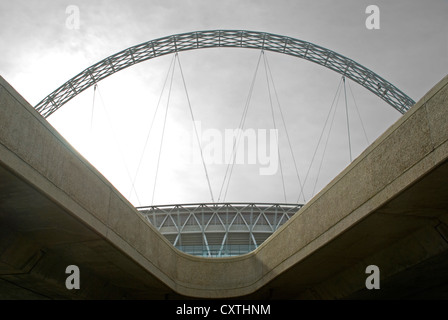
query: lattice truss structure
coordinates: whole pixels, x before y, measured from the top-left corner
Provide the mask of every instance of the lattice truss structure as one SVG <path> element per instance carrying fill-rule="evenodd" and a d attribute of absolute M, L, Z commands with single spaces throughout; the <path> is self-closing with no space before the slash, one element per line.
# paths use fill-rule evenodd
<path fill-rule="evenodd" d="M 312 43 L 285 36 L 268 33 L 238 30 L 214 30 L 210 31 L 199 31 L 173 35 L 146 42 L 126 49 L 108 57 L 89 67 L 65 83 L 42 100 L 34 107 L 46 118 L 78 94 L 107 77 L 123 69 L 141 62 L 161 56 L 178 52 L 195 49 L 220 47 L 243 48 L 265 50 L 289 55 L 307 60 L 316 63 L 339 73 L 361 85 L 385 101 L 402 114 L 406 112 L 415 102 L 395 86 L 367 68 L 354 61 L 335 52 Z"/>
<path fill-rule="evenodd" d="M 249 252 L 255 249 L 282 225 L 292 217 L 302 206 L 301 204 L 265 204 L 243 203 L 215 203 L 211 204 L 193 204 L 138 207 L 138 211 L 166 237 L 175 247 L 189 254 L 208 257 L 219 257 L 241 255 Z"/>

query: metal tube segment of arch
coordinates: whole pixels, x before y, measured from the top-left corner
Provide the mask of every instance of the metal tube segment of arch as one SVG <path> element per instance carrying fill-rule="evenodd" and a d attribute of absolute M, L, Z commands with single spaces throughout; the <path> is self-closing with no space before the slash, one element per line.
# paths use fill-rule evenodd
<path fill-rule="evenodd" d="M 199 31 L 173 35 L 149 41 L 126 49 L 110 56 L 96 63 L 69 80 L 51 93 L 36 105 L 35 109 L 45 117 L 49 116 L 70 100 L 83 91 L 107 77 L 119 71 L 136 64 L 157 57 L 183 51 L 205 48 L 227 47 L 232 48 L 245 48 L 265 50 L 297 57 L 316 63 L 341 74 L 364 87 L 382 99 L 401 113 L 404 114 L 415 102 L 395 86 L 367 68 L 352 60 L 335 52 L 309 42 L 285 36 L 262 32 L 238 30 L 211 30 L 209 31 Z"/>
<path fill-rule="evenodd" d="M 140 207 L 136 209 L 169 240 L 177 249 L 189 254 L 207 257 L 221 257 L 245 254 L 255 249 L 280 227 L 302 208 L 302 204 L 252 203 L 200 203 L 198 204 L 183 204 Z"/>

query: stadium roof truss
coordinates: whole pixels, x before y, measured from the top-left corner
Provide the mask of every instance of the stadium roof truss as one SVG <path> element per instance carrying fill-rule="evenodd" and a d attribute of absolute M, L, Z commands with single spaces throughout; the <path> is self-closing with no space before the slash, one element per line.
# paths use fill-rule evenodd
<path fill-rule="evenodd" d="M 191 254 L 212 257 L 220 257 L 244 254 L 255 249 L 282 225 L 292 217 L 303 205 L 297 204 L 266 204 L 244 203 L 216 203 L 202 204 L 187 204 L 141 207 L 137 208 L 139 212 L 165 236 L 174 246 L 183 251 Z"/>

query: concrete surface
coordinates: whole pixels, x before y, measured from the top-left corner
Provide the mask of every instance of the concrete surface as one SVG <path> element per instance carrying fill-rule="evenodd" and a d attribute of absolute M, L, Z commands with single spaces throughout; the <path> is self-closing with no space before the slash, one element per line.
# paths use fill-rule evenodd
<path fill-rule="evenodd" d="M 166 299 L 190 297 L 202 298 L 311 299 L 448 298 L 448 261 L 448 76 L 442 80 L 304 207 L 255 251 L 244 256 L 214 259 L 190 256 L 177 250 L 145 220 L 121 194 L 59 135 L 7 82 L 0 78 L 0 299 Z M 68 290 L 65 286 L 65 268 L 73 263 L 81 269 L 81 290 Z M 373 264 L 381 269 L 381 290 L 365 290 L 366 267 Z"/>

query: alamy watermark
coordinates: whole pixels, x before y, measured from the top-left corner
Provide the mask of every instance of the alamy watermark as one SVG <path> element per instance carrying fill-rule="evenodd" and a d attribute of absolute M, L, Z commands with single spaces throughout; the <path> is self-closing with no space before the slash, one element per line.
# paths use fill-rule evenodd
<path fill-rule="evenodd" d="M 372 30 L 376 29 L 380 29 L 380 11 L 378 6 L 376 5 L 370 5 L 366 7 L 365 13 L 370 15 L 366 18 L 365 25 L 367 29 Z"/>
<path fill-rule="evenodd" d="M 68 29 L 72 30 L 76 30 L 80 29 L 80 10 L 78 6 L 74 5 L 69 5 L 68 7 L 67 5 L 65 12 L 68 16 L 66 19 L 65 24 Z"/>
<path fill-rule="evenodd" d="M 80 271 L 78 266 L 74 265 L 68 265 L 65 271 L 66 274 L 70 274 L 67 278 L 65 284 L 67 289 L 69 290 L 76 289 L 80 289 Z"/>
<path fill-rule="evenodd" d="M 259 165 L 259 175 L 273 175 L 277 173 L 279 161 L 278 129 L 255 129 L 251 128 L 245 129 L 225 129 L 224 132 L 214 128 L 203 129 L 200 121 L 195 121 L 195 125 L 201 146 L 202 150 L 202 154 L 205 164 L 209 165 L 214 164 L 255 164 Z M 193 152 L 192 156 L 193 163 L 198 164 L 202 162 L 200 153 Z M 196 143 L 197 139 L 195 129 L 193 129 L 192 134 L 191 141 Z"/>
<path fill-rule="evenodd" d="M 365 271 L 366 274 L 371 274 L 366 278 L 365 285 L 368 290 L 376 289 L 376 290 L 380 289 L 380 270 L 378 266 L 374 265 L 368 265 Z"/>

